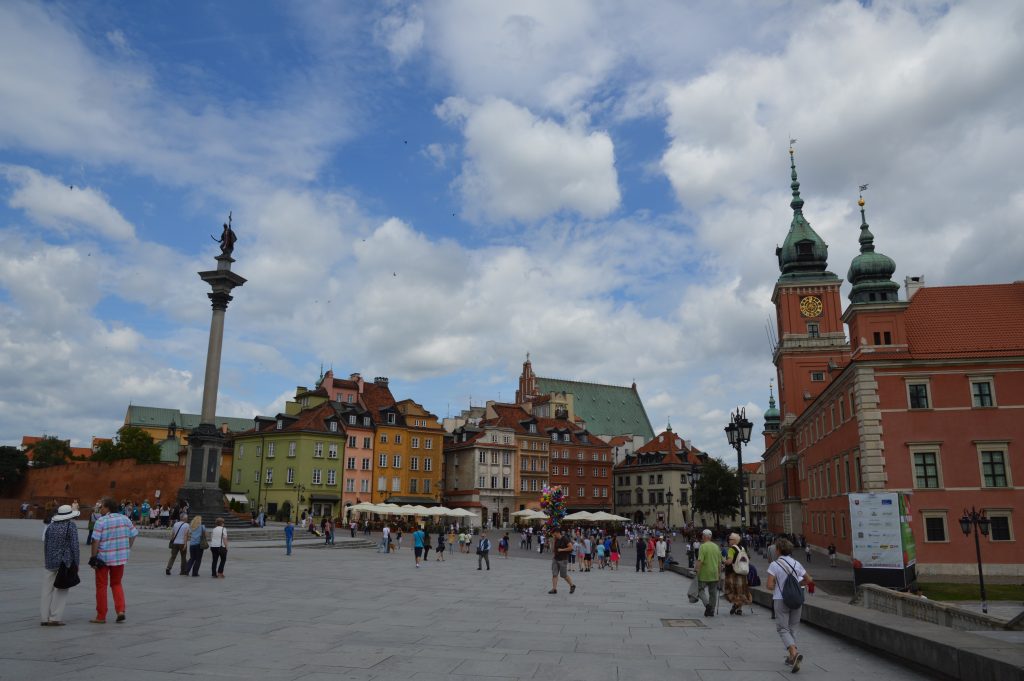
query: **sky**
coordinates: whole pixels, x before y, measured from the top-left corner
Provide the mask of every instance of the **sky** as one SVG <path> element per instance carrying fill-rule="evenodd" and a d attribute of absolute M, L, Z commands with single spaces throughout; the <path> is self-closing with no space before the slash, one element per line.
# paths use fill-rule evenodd
<path fill-rule="evenodd" d="M 227 310 L 218 414 L 243 417 L 280 412 L 297 385 L 313 386 L 324 366 L 339 375 L 387 376 L 397 399 L 413 398 L 441 417 L 490 399 L 511 401 L 526 352 L 540 376 L 624 385 L 635 381 L 657 433 L 668 423 L 697 447 L 733 462 L 722 428 L 737 405 L 760 426 L 774 372 L 766 326 L 772 324 L 771 290 L 779 274 L 774 252 L 791 223 L 788 142 L 794 138 L 805 216 L 829 244 L 829 268 L 843 277 L 858 247 L 857 185 L 868 183 L 867 212 L 878 250 L 896 259 L 896 279 L 922 274 L 930 287 L 1019 280 L 1024 249 L 1024 5 L 1017 0 L 852 2 L 548 2 L 210 3 L 24 2 L 0 2 L 0 399 L 0 444 L 19 444 L 23 434 L 55 434 L 79 446 L 117 431 L 130 403 L 199 412 L 211 307 L 197 271 L 213 269 L 221 226 L 231 212 L 237 237 L 234 270 L 248 279 Z M 755 436 L 747 460 L 764 450 Z"/>

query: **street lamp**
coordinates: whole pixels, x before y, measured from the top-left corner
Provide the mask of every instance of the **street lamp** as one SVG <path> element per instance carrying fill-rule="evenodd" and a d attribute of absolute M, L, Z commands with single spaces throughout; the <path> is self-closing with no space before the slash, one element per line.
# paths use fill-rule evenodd
<path fill-rule="evenodd" d="M 674 496 L 672 492 L 668 491 L 666 495 L 667 505 L 668 510 L 666 516 L 666 523 L 667 529 L 672 527 L 671 518 L 672 505 Z"/>
<path fill-rule="evenodd" d="M 964 514 L 959 521 L 961 529 L 965 535 L 970 535 L 973 527 L 975 542 L 982 610 L 984 614 L 988 614 L 987 599 L 983 575 L 980 546 L 979 530 L 982 535 L 988 536 L 991 521 L 986 517 L 984 509 L 978 513 L 972 505 L 971 511 L 964 510 Z"/>
<path fill-rule="evenodd" d="M 643 494 L 643 489 L 640 485 L 636 489 L 637 496 L 636 503 L 637 508 L 642 514 Z M 636 519 L 634 513 L 634 521 Z"/>
<path fill-rule="evenodd" d="M 297 525 L 299 521 L 299 515 L 300 495 L 307 490 L 303 484 L 299 484 L 296 488 L 296 503 L 295 514 L 296 514 L 295 521 Z"/>
<path fill-rule="evenodd" d="M 738 408 L 731 414 L 730 423 L 724 428 L 729 442 L 737 451 L 737 465 L 740 493 L 739 503 L 740 507 L 741 533 L 745 530 L 746 525 L 745 504 L 743 481 L 742 446 L 749 443 L 753 425 L 745 416 L 745 408 Z"/>
<path fill-rule="evenodd" d="M 695 467 L 691 467 L 689 474 L 689 479 L 691 491 L 690 497 L 691 513 L 691 520 L 696 526 L 695 489 L 697 484 L 701 476 L 699 469 Z"/>

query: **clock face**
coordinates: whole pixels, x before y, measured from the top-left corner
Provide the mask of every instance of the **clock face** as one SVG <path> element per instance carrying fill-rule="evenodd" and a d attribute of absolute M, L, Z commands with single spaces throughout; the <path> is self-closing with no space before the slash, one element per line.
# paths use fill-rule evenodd
<path fill-rule="evenodd" d="M 801 313 L 804 317 L 817 317 L 821 315 L 823 308 L 821 299 L 815 296 L 805 296 L 800 301 L 799 305 Z"/>

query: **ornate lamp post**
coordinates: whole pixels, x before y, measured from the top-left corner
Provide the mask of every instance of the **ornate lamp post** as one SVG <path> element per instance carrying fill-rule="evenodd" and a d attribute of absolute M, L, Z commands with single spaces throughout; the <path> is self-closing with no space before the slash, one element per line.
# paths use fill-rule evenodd
<path fill-rule="evenodd" d="M 738 408 L 731 414 L 730 423 L 724 428 L 728 441 L 737 451 L 737 465 L 740 494 L 739 502 L 740 510 L 741 533 L 746 530 L 747 522 L 745 511 L 745 503 L 742 455 L 742 445 L 749 443 L 753 425 L 745 416 L 745 408 Z"/>
<path fill-rule="evenodd" d="M 642 514 L 643 494 L 643 488 L 639 485 L 636 489 L 637 496 L 636 503 L 637 508 Z M 634 513 L 634 521 L 636 519 Z"/>
<path fill-rule="evenodd" d="M 692 467 L 689 473 L 690 490 L 691 520 L 696 526 L 695 490 L 696 486 L 699 481 L 701 474 L 698 468 Z"/>
<path fill-rule="evenodd" d="M 979 531 L 983 535 L 988 536 L 991 521 L 986 517 L 984 509 L 978 513 L 972 505 L 971 511 L 964 510 L 964 514 L 959 521 L 961 529 L 965 535 L 970 535 L 973 527 L 977 560 L 982 609 L 983 613 L 988 614 L 986 592 L 985 588 L 981 558 Z"/>
<path fill-rule="evenodd" d="M 666 529 L 672 528 L 671 516 L 673 500 L 674 496 L 672 492 L 668 491 L 666 495 L 667 504 L 666 523 Z"/>

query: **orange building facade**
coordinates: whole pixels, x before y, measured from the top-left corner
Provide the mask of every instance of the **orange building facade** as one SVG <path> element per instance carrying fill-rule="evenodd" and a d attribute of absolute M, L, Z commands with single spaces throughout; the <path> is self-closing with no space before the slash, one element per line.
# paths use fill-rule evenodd
<path fill-rule="evenodd" d="M 1024 343 L 1024 284 L 924 287 L 922 278 L 908 278 L 907 300 L 899 300 L 899 286 L 891 280 L 896 263 L 876 251 L 861 201 L 860 252 L 849 268 L 850 302 L 843 311 L 839 297 L 840 280 L 826 269 L 827 246 L 804 219 L 795 168 L 793 172 L 793 225 L 778 253 L 781 275 L 774 291 L 779 337 L 774 353 L 780 401 L 766 412 L 764 466 L 769 530 L 802 535 L 818 549 L 834 543 L 840 555 L 851 555 L 849 492 L 903 492 L 910 495 L 910 522 L 917 549 L 918 575 L 976 575 L 974 540 L 963 535 L 957 522 L 966 509 L 984 510 L 992 525 L 981 546 L 986 576 L 1020 580 L 1024 575 L 1023 553 L 1013 515 L 1024 503 Z"/>

